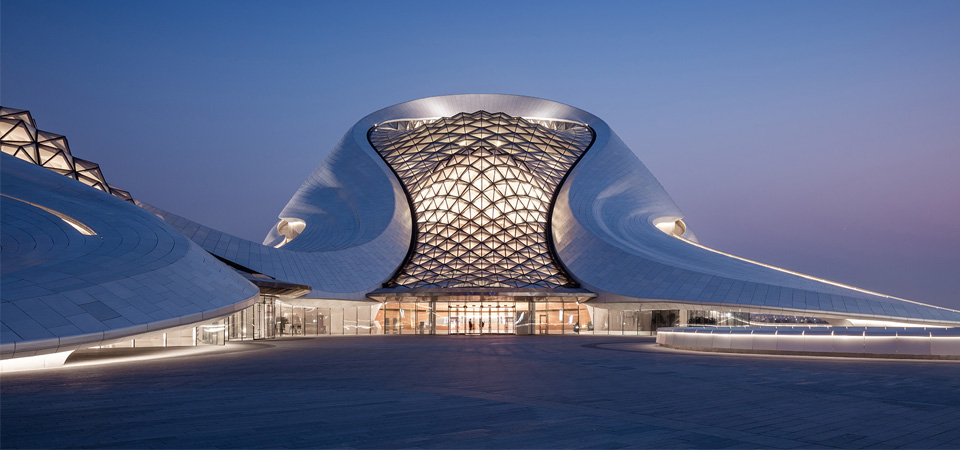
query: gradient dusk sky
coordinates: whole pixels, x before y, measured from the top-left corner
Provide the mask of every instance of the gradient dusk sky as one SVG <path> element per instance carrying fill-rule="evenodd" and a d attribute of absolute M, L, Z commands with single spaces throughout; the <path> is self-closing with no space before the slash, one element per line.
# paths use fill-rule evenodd
<path fill-rule="evenodd" d="M 259 243 L 295 190 L 358 119 L 383 107 L 421 97 L 459 93 L 511 93 L 552 99 L 589 111 L 607 122 L 638 155 L 685 212 L 685 220 L 705 245 L 753 259 L 904 298 L 960 309 L 960 1 L 543 2 L 525 1 L 440 2 L 38 1 L 3 0 L 0 12 L 0 100 L 4 106 L 31 110 L 41 129 L 67 135 L 74 155 L 100 163 L 107 180 L 140 200 Z"/>

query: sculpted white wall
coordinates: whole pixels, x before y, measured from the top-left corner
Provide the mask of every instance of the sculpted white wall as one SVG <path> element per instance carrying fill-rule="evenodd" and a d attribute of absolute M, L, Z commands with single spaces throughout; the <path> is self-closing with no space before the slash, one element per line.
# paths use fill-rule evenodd
<path fill-rule="evenodd" d="M 960 323 L 960 312 L 882 295 L 773 268 L 709 250 L 666 234 L 655 227 L 658 218 L 682 218 L 683 214 L 658 182 L 637 157 L 603 122 L 592 125 L 598 133 L 597 141 L 573 170 L 561 190 L 554 208 L 553 229 L 556 251 L 573 276 L 587 288 L 599 293 L 598 302 L 681 302 L 690 305 L 761 308 L 789 313 L 824 313 L 855 317 L 910 319 L 917 322 Z"/>
<path fill-rule="evenodd" d="M 2 160 L 2 193 L 0 197 L 2 298 L 0 302 L 0 353 L 7 357 L 59 352 L 97 345 L 152 331 L 199 322 L 233 312 L 251 304 L 258 297 L 258 289 L 168 225 L 134 205 L 46 169 L 4 154 Z M 50 209 L 75 219 L 92 229 L 96 234 L 86 236 L 56 216 L 29 203 Z"/>
<path fill-rule="evenodd" d="M 597 119 L 590 114 L 559 103 L 528 97 L 504 95 L 455 95 L 416 100 L 385 108 L 363 118 L 349 130 L 330 154 L 305 181 L 280 213 L 278 217 L 301 219 L 307 224 L 301 234 L 280 248 L 273 248 L 283 237 L 274 229 L 268 233 L 262 245 L 226 234 L 146 204 L 140 205 L 162 218 L 210 252 L 261 273 L 289 282 L 308 285 L 314 289 L 307 297 L 353 300 L 364 300 L 367 293 L 380 287 L 402 263 L 410 245 L 413 223 L 408 203 L 397 179 L 367 140 L 367 133 L 375 124 L 394 119 L 452 116 L 461 111 L 489 110 L 526 117 L 544 118 L 561 117 L 582 122 Z"/>
<path fill-rule="evenodd" d="M 165 212 L 152 209 L 209 251 L 280 280 L 313 286 L 313 297 L 362 300 L 367 293 L 381 286 L 401 264 L 410 245 L 412 220 L 409 208 L 398 181 L 367 140 L 368 129 L 387 120 L 445 117 L 482 110 L 523 117 L 570 120 L 588 124 L 596 133 L 596 140 L 560 188 L 551 218 L 554 243 L 560 261 L 574 279 L 598 294 L 597 303 L 647 303 L 654 305 L 682 303 L 691 306 L 760 308 L 788 313 L 821 313 L 849 317 L 904 320 L 926 323 L 960 324 L 960 312 L 886 296 L 797 274 L 715 252 L 665 234 L 654 226 L 659 220 L 683 218 L 683 213 L 634 153 L 596 116 L 568 105 L 530 97 L 494 94 L 468 94 L 425 98 L 387 107 L 360 120 L 305 182 L 282 211 L 279 217 L 301 219 L 307 224 L 301 235 L 278 249 L 229 236 Z M 272 246 L 282 238 L 274 229 L 264 241 Z M 692 229 L 684 236 L 696 242 Z"/>

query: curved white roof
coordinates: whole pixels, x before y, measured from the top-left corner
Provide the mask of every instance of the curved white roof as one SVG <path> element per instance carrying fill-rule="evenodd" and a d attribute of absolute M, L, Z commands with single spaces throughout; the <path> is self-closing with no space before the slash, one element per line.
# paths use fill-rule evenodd
<path fill-rule="evenodd" d="M 198 322 L 230 313 L 252 304 L 258 296 L 258 289 L 161 220 L 130 203 L 46 169 L 3 154 L 0 197 L 2 298 L 0 302 L 0 352 L 6 357 L 63 351 L 109 343 L 151 331 Z"/>

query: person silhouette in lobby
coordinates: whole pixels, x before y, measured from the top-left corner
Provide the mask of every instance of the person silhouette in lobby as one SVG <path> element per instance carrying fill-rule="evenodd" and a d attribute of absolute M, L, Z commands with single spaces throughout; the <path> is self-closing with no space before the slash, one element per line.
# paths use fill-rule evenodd
<path fill-rule="evenodd" d="M 474 326 L 473 321 L 474 320 L 470 319 L 468 321 L 468 327 L 469 331 L 472 335 L 474 328 Z"/>

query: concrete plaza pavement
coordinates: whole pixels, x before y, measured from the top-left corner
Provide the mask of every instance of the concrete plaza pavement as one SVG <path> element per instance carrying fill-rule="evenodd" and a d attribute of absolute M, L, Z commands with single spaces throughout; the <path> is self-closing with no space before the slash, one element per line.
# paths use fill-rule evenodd
<path fill-rule="evenodd" d="M 177 357 L 4 374 L 0 383 L 0 445 L 4 448 L 234 448 L 259 447 L 410 448 L 960 448 L 960 362 L 946 362 L 704 354 L 659 349 L 652 339 L 610 336 L 486 336 L 480 337 L 362 336 L 230 343 L 219 351 Z"/>

